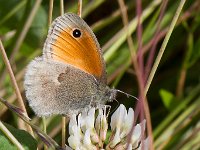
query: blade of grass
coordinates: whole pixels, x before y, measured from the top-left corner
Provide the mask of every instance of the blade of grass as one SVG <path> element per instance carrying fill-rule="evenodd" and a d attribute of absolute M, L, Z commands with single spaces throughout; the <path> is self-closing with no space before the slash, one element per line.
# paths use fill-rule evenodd
<path fill-rule="evenodd" d="M 191 100 L 193 100 L 199 93 L 200 89 L 200 85 L 199 85 L 193 89 L 188 96 L 188 97 L 185 98 L 182 102 L 183 103 L 180 103 L 179 107 L 178 107 L 171 112 L 168 117 L 166 117 L 164 121 L 161 123 L 160 124 L 154 131 L 154 136 L 156 140 L 157 138 L 159 135 L 159 134 L 163 135 L 162 134 L 161 132 L 166 128 L 168 127 L 166 126 L 169 126 L 176 116 L 183 111 L 184 107 L 185 109 Z"/>
<path fill-rule="evenodd" d="M 190 121 L 191 119 L 187 117 L 190 117 L 190 115 L 194 110 L 199 111 L 198 108 L 200 104 L 200 98 L 197 98 L 193 104 L 192 104 L 184 111 L 183 112 L 177 119 L 172 122 L 171 123 L 164 131 L 155 141 L 155 145 L 156 149 L 162 149 L 167 145 L 171 138 L 173 138 L 175 133 L 177 132 L 177 127 L 179 131 L 179 129 L 180 129 L 183 124 L 184 126 L 184 120 L 186 120 L 188 118 Z"/>
<path fill-rule="evenodd" d="M 22 82 L 23 76 L 24 78 L 24 73 L 26 68 L 24 68 L 18 72 L 15 76 L 16 76 L 16 79 L 18 83 Z M 30 55 L 27 59 L 25 63 L 27 63 L 27 60 L 29 63 L 29 60 L 37 56 L 42 52 L 39 51 L 41 51 L 40 49 L 36 49 L 33 54 Z M 7 98 L 7 99 L 9 103 L 13 103 L 16 99 L 17 98 L 14 92 L 12 95 Z M 7 109 L 8 108 L 3 106 L 3 105 L 0 105 L 0 111 L 1 109 L 0 114 L 1 117 L 6 111 Z M 23 86 L 19 86 L 19 89 L 21 93 L 24 91 L 24 87 Z M 7 93 L 5 93 L 0 96 L 1 97 L 7 96 L 6 95 Z"/>
<path fill-rule="evenodd" d="M 134 45 L 132 40 L 131 35 L 127 34 L 129 33 L 128 22 L 128 17 L 127 12 L 125 6 L 125 4 L 123 0 L 118 0 L 118 1 L 120 8 L 122 16 L 123 23 L 126 30 L 127 36 L 127 40 L 131 56 L 134 67 L 138 81 L 138 85 L 140 90 L 139 93 L 141 100 L 140 98 L 141 103 L 137 103 L 137 105 L 136 107 L 138 108 L 140 107 L 140 112 L 141 120 L 145 119 L 144 118 L 143 109 L 144 106 L 144 110 L 147 120 L 147 127 L 148 135 L 150 138 L 150 149 L 153 150 L 153 139 L 152 132 L 151 121 L 150 114 L 148 106 L 148 102 L 146 101 L 145 97 L 142 97 L 143 93 L 144 83 L 142 77 L 142 71 L 140 68 L 139 63 L 137 61 L 136 53 L 135 52 Z M 135 120 L 133 124 L 126 143 L 130 143 L 132 135 L 134 130 L 135 122 L 137 119 L 137 117 L 134 117 L 134 121 Z M 141 107 L 138 104 L 142 104 Z M 142 142 L 142 146 L 143 148 L 143 144 Z M 144 140 L 144 137 L 140 137 L 143 138 Z M 137 108 L 136 112 L 138 110 Z M 143 131 L 145 130 L 143 129 L 142 129 Z M 140 34 L 139 36 L 141 36 Z M 137 107 L 138 105 L 139 107 Z M 130 144 L 126 144 L 128 145 Z M 128 148 L 127 146 L 126 148 Z"/>
<path fill-rule="evenodd" d="M 125 72 L 130 66 L 131 62 L 130 56 L 125 54 L 122 55 L 127 58 L 127 57 L 129 58 L 125 60 L 124 64 L 125 64 L 127 65 L 123 65 L 123 68 L 119 70 L 124 70 L 117 73 L 119 74 L 113 73 L 116 75 L 111 75 L 111 78 L 108 78 L 108 83 L 109 83 L 115 78 L 113 77 L 117 77 L 112 85 L 114 87 L 116 87 L 121 78 Z M 184 21 L 185 21 L 190 18 L 192 17 L 192 12 L 193 10 L 197 10 L 198 6 L 197 8 L 198 4 L 197 6 L 198 3 L 194 3 L 189 9 L 190 10 L 185 11 L 183 15 L 181 16 L 176 25 L 177 26 Z M 146 53 L 152 46 L 154 41 L 153 39 L 151 40 L 145 45 L 144 46 L 142 49 L 143 53 Z M 161 31 L 160 32 L 157 37 L 157 40 L 160 41 L 166 34 L 168 30 L 168 27 L 165 28 Z M 119 48 L 118 50 L 120 50 Z M 109 65 L 108 66 L 109 68 Z"/>
<path fill-rule="evenodd" d="M 0 128 L 2 132 L 7 136 L 5 137 L 8 137 L 11 142 L 19 149 L 21 150 L 25 150 L 21 144 L 19 142 L 12 134 L 4 125 L 0 120 Z"/>
<path fill-rule="evenodd" d="M 83 11 L 82 16 L 84 18 L 99 6 L 104 2 L 107 0 L 95 0 L 97 1 L 92 1 L 85 7 Z"/>
<path fill-rule="evenodd" d="M 188 65 L 190 60 L 190 58 L 192 54 L 193 48 L 194 50 L 193 46 L 194 40 L 193 33 L 190 31 L 188 35 L 187 45 L 186 52 L 185 56 L 184 57 L 183 63 L 181 67 L 179 78 L 178 83 L 177 81 L 176 96 L 177 98 L 181 98 L 183 94 L 185 82 L 188 69 Z"/>
<path fill-rule="evenodd" d="M 1 54 L 3 58 L 5 64 L 8 72 L 10 76 L 12 84 L 16 94 L 19 105 L 25 113 L 28 116 L 24 103 L 22 98 L 21 93 L 18 86 L 13 72 L 10 64 L 8 59 L 4 48 L 1 39 L 0 42 L 0 48 Z M 27 130 L 32 134 L 30 135 L 33 135 L 34 137 L 33 132 L 30 126 L 27 126 Z"/>
<path fill-rule="evenodd" d="M 63 125 L 59 124 L 49 132 L 48 135 L 53 138 L 57 135 L 60 135 L 60 131 L 62 130 L 62 126 Z M 41 149 L 42 149 L 43 145 L 44 144 L 39 144 L 38 148 Z"/>
<path fill-rule="evenodd" d="M 7 13 L 5 17 L 0 20 L 0 26 L 5 22 L 17 12 L 25 5 L 27 1 L 25 0 L 21 1 L 13 8 L 9 10 L 12 10 L 8 12 L 10 13 Z"/>
<path fill-rule="evenodd" d="M 192 6 L 181 15 L 179 20 L 178 21 L 176 25 L 177 26 L 181 23 L 185 21 L 191 17 L 193 16 L 193 10 L 199 11 L 198 9 L 199 3 L 197 0 Z M 144 46 L 142 51 L 144 52 L 142 53 L 146 53 L 148 50 L 149 49 L 152 47 L 154 40 L 153 38 L 152 40 L 151 40 Z M 166 34 L 168 30 L 168 27 L 165 28 L 159 33 L 157 39 L 158 37 L 158 41 L 160 41 Z"/>
<path fill-rule="evenodd" d="M 33 8 L 30 13 L 23 27 L 23 29 L 17 38 L 16 43 L 15 41 L 14 47 L 10 56 L 9 61 L 10 59 L 10 64 L 12 65 L 14 61 L 14 58 L 17 53 L 18 52 L 21 45 L 24 40 L 27 33 L 30 27 L 32 22 L 39 7 L 41 2 L 41 0 L 37 0 L 34 5 Z M 0 81 L 4 81 L 5 78 L 5 74 L 6 70 L 4 70 L 1 76 Z"/>
<path fill-rule="evenodd" d="M 12 51 L 12 53 L 9 59 L 11 64 L 13 63 L 14 59 L 14 58 L 20 47 L 25 38 L 26 35 L 30 27 L 33 20 L 40 5 L 42 0 L 37 0 L 37 2 L 36 0 L 32 10 L 31 11 L 28 17 L 28 18 L 25 23 L 22 31 L 17 39 L 14 47 Z"/>
<path fill-rule="evenodd" d="M 103 51 L 107 51 L 104 53 L 104 57 L 107 62 L 110 61 L 111 57 L 112 57 L 113 53 L 117 52 L 116 51 L 126 40 L 127 35 L 126 30 L 124 27 L 122 30 L 121 30 L 106 43 L 102 48 Z M 152 2 L 143 12 L 141 16 L 141 22 L 142 22 L 150 16 L 151 14 L 161 2 L 161 0 L 156 0 Z M 128 26 L 129 34 L 130 35 L 136 30 L 137 24 L 137 17 L 135 18 L 130 22 Z"/>
<path fill-rule="evenodd" d="M 150 53 L 148 57 L 145 69 L 145 83 L 146 81 L 148 76 L 153 62 L 153 59 L 155 55 L 156 48 L 158 41 L 158 34 L 159 36 L 161 22 L 164 15 L 164 13 L 168 3 L 168 0 L 164 0 L 166 1 L 163 1 L 160 7 L 160 15 L 159 13 L 158 21 L 156 23 L 156 27 L 157 25 L 156 30 L 154 36 L 152 39 L 153 39 L 152 47 L 150 51 Z"/>
<path fill-rule="evenodd" d="M 142 7 L 142 5 L 141 0 L 136 0 L 136 6 L 137 22 L 137 31 L 136 29 L 137 35 L 138 46 L 137 50 L 138 64 L 140 66 L 138 66 L 140 70 L 142 77 L 141 86 L 144 86 L 144 60 L 142 50 L 142 39 L 143 29 L 141 21 Z"/>
<path fill-rule="evenodd" d="M 200 147 L 200 143 L 199 145 L 200 139 L 199 141 L 200 137 L 200 127 L 199 127 L 196 129 L 195 130 L 193 133 L 192 137 L 189 138 L 191 138 L 189 142 L 188 140 L 188 143 L 187 143 L 180 148 L 187 150 L 190 149 L 198 150 Z"/>
<path fill-rule="evenodd" d="M 179 142 L 176 147 L 173 148 L 177 149 L 181 149 L 179 148 L 186 149 L 192 149 L 192 147 L 194 147 L 196 143 L 199 143 L 200 135 L 200 122 L 197 122 L 197 125 L 195 127 L 191 127 L 183 136 L 184 136 L 182 141 Z"/>
<path fill-rule="evenodd" d="M 2 102 L 5 106 L 9 107 L 7 108 L 13 112 L 25 122 L 32 127 L 34 131 L 46 145 L 50 148 L 61 150 L 65 150 L 63 149 L 50 137 L 42 131 L 36 126 L 30 122 L 31 119 L 26 116 L 25 112 L 21 109 L 11 104 L 10 104 L 5 100 L 1 98 L 0 97 L 0 102 Z M 69 149 L 67 146 L 66 149 Z"/>
<path fill-rule="evenodd" d="M 147 93 L 149 89 L 149 88 L 154 76 L 159 64 L 163 54 L 165 50 L 170 37 L 175 26 L 180 14 L 183 7 L 186 1 L 187 0 L 181 0 L 177 9 L 174 16 L 169 28 L 169 29 L 162 44 L 157 56 L 154 64 L 151 71 L 146 84 L 144 93 L 145 97 Z"/>
<path fill-rule="evenodd" d="M 92 25 L 91 26 L 92 29 L 94 33 L 100 30 L 113 22 L 119 18 L 120 14 L 120 10 L 118 9 L 111 14 L 111 15 L 96 22 Z"/>

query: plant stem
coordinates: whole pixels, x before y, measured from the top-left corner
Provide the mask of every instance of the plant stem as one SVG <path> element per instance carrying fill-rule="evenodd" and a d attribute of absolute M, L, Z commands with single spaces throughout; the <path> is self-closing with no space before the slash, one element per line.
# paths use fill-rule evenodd
<path fill-rule="evenodd" d="M 49 28 L 52 22 L 52 18 L 53 8 L 54 0 L 50 0 L 49 5 L 48 19 L 48 24 Z"/>
<path fill-rule="evenodd" d="M 147 81 L 147 84 L 146 84 L 144 93 L 146 97 L 147 91 L 148 93 L 149 88 L 154 76 L 159 64 L 163 54 L 165 50 L 170 37 L 175 26 L 180 14 L 183 7 L 186 1 L 187 0 L 181 0 L 175 14 L 171 23 L 169 29 L 167 33 L 160 49 L 157 57 L 151 71 Z"/>
<path fill-rule="evenodd" d="M 102 48 L 103 51 L 107 50 L 106 51 L 104 54 L 104 57 L 106 61 L 110 61 L 111 57 L 112 57 L 113 53 L 115 53 L 118 48 L 126 41 L 127 37 L 128 36 L 129 36 L 136 30 L 137 24 L 137 17 L 133 19 L 132 20 L 128 26 L 128 34 L 126 31 L 127 29 L 125 27 L 121 30 L 106 43 Z M 161 2 L 161 0 L 154 0 L 143 12 L 141 16 L 141 23 L 151 15 L 152 13 Z M 110 42 L 111 41 L 113 42 Z"/>
<path fill-rule="evenodd" d="M 136 6 L 137 22 L 137 40 L 138 42 L 137 55 L 139 67 L 142 77 L 142 86 L 144 86 L 144 62 L 142 50 L 142 35 L 143 29 L 141 21 L 142 7 L 141 0 L 136 0 Z"/>
<path fill-rule="evenodd" d="M 145 80 L 144 80 L 146 84 L 146 81 L 149 74 L 153 61 L 155 55 L 156 49 L 157 44 L 159 40 L 160 27 L 162 19 L 163 19 L 164 13 L 166 9 L 168 2 L 168 0 L 164 0 L 166 1 L 163 1 L 160 7 L 160 13 L 158 19 L 156 23 L 156 30 L 153 38 L 152 39 L 153 43 L 152 41 L 152 46 L 150 51 L 148 57 L 145 69 Z M 141 51 L 144 53 L 144 52 L 142 49 Z"/>
<path fill-rule="evenodd" d="M 65 148 L 66 134 L 66 117 L 64 116 L 62 116 L 62 124 L 61 122 L 62 126 L 62 148 Z M 64 13 L 64 5 L 63 0 L 60 0 L 60 15 L 63 15 Z"/>
<path fill-rule="evenodd" d="M 25 38 L 26 34 L 27 34 L 33 20 L 39 7 L 42 0 L 37 0 L 34 5 L 34 6 L 29 15 L 27 18 L 27 19 L 23 27 L 23 29 L 17 38 L 16 43 L 15 41 L 14 47 L 11 54 L 9 58 L 11 66 L 13 64 L 15 55 L 16 55 L 19 50 L 20 47 Z M 0 82 L 3 81 L 4 81 L 5 77 L 6 70 L 4 70 L 2 74 L 2 77 L 0 78 Z"/>
<path fill-rule="evenodd" d="M 176 96 L 177 98 L 181 98 L 183 94 L 183 91 L 185 83 L 187 73 L 188 67 L 189 69 L 190 60 L 193 50 L 193 46 L 194 40 L 193 33 L 191 32 L 189 32 L 187 45 L 186 52 L 183 63 L 181 69 L 179 78 L 176 90 Z"/>
<path fill-rule="evenodd" d="M 82 15 L 82 0 L 78 0 L 78 12 L 77 13 L 79 16 L 80 18 Z"/>
<path fill-rule="evenodd" d="M 60 15 L 63 15 L 64 13 L 64 1 L 62 0 L 60 0 Z"/>
<path fill-rule="evenodd" d="M 43 130 L 45 134 L 47 134 L 47 130 L 46 119 L 45 117 L 42 117 Z M 44 144 L 44 150 L 47 150 L 48 148 L 46 144 Z"/>
<path fill-rule="evenodd" d="M 66 117 L 64 116 L 62 116 L 62 148 L 65 148 L 66 134 Z"/>
<path fill-rule="evenodd" d="M 1 39 L 0 41 L 0 51 L 1 53 L 5 64 L 8 72 L 10 76 L 12 85 L 13 85 L 17 98 L 20 108 L 24 111 L 25 115 L 28 116 L 23 100 L 18 86 L 13 72 L 10 64 L 8 59 L 4 48 Z M 32 134 L 30 135 L 34 136 L 32 129 L 29 125 L 27 125 L 27 130 Z"/>
<path fill-rule="evenodd" d="M 137 103 L 138 113 L 140 111 L 141 120 L 143 120 L 144 116 L 143 111 L 143 107 L 147 120 L 147 128 L 148 134 L 150 138 L 150 149 L 153 150 L 153 139 L 152 132 L 151 119 L 149 110 L 148 105 L 148 103 L 146 99 L 143 95 L 144 95 L 143 90 L 144 92 L 144 84 L 142 76 L 142 70 L 140 70 L 140 67 L 138 63 L 137 58 L 135 51 L 133 42 L 131 37 L 132 36 L 127 33 L 129 33 L 128 22 L 128 17 L 124 1 L 122 0 L 118 0 L 118 1 L 120 8 L 122 16 L 123 23 L 126 30 L 127 36 L 127 40 L 131 56 L 132 61 L 133 63 L 137 78 L 139 89 L 140 101 L 141 102 Z M 134 118 L 134 122 L 133 124 L 126 143 L 130 143 L 134 128 L 135 122 L 137 118 L 137 117 Z M 142 130 L 144 130 L 143 128 Z M 143 136 L 142 138 L 144 138 Z M 126 144 L 128 145 L 130 144 Z M 143 144 L 142 145 L 143 147 Z"/>
<path fill-rule="evenodd" d="M 9 103 L 5 100 L 0 97 L 0 102 L 2 102 L 5 106 L 19 117 L 25 122 L 31 126 L 36 134 L 37 134 L 42 141 L 47 144 L 49 148 L 55 148 L 53 149 L 60 148 L 60 146 L 50 137 L 42 131 L 41 132 L 40 128 L 30 122 L 31 119 L 28 117 L 26 115 L 20 108 L 13 105 Z"/>
<path fill-rule="evenodd" d="M 18 51 L 23 41 L 24 40 L 27 33 L 31 25 L 31 23 L 32 23 L 38 9 L 40 5 L 42 0 L 39 0 L 35 1 L 35 2 L 34 6 L 29 15 L 27 20 L 26 21 L 22 31 L 17 39 L 16 44 L 15 42 L 14 50 L 13 48 L 12 53 L 9 59 L 11 64 L 13 63 L 13 59 L 15 55 Z"/>

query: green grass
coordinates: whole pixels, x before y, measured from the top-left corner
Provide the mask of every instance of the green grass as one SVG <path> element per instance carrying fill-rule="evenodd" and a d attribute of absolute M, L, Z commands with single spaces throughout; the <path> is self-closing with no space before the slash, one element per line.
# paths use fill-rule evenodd
<path fill-rule="evenodd" d="M 147 94 L 147 99 L 149 106 L 154 138 L 154 145 L 155 149 L 200 149 L 199 142 L 199 132 L 200 128 L 199 124 L 200 110 L 200 101 L 199 97 L 200 93 L 200 84 L 199 80 L 200 64 L 200 2 L 197 0 L 186 1 L 186 2 L 168 42 Z M 24 100 L 25 101 L 23 84 L 25 68 L 30 61 L 35 57 L 41 55 L 43 46 L 48 30 L 48 9 L 49 5 L 48 1 L 43 1 L 40 5 L 36 6 L 36 15 L 31 11 L 36 1 L 22 0 L 0 0 L 0 36 L 13 69 L 16 79 Z M 94 1 L 84 0 L 82 12 L 83 19 L 92 27 L 104 52 L 104 57 L 106 61 L 107 67 L 109 85 L 128 93 L 137 96 L 145 92 L 138 89 L 142 86 L 138 79 L 137 72 L 134 68 L 131 59 L 130 49 L 127 43 L 127 33 L 123 25 L 120 8 L 118 2 L 113 0 L 109 1 L 101 0 Z M 142 16 L 141 20 L 143 28 L 142 39 L 142 48 L 145 49 L 143 57 L 144 59 L 144 66 L 147 66 L 147 61 L 152 47 L 151 42 L 155 37 L 154 36 L 157 29 L 157 22 L 160 14 L 162 1 L 156 0 L 152 2 L 148 1 L 142 1 Z M 161 21 L 158 41 L 152 63 L 154 62 L 177 9 L 180 1 L 175 1 L 169 0 Z M 15 94 L 9 75 L 6 70 L 2 57 L 0 55 L 0 97 L 4 98 L 10 103 L 19 106 Z M 134 45 L 136 55 L 137 53 L 138 42 L 137 30 L 136 5 L 135 1 L 126 0 L 129 18 L 129 34 L 132 38 Z M 61 116 L 55 116 L 47 119 L 47 134 L 50 135 L 61 145 Z M 4 105 L 0 105 L 0 120 L 7 123 L 15 128 L 19 128 L 19 121 L 15 114 L 9 111 Z M 128 107 L 136 108 L 135 100 L 120 95 L 116 98 L 119 102 L 124 104 Z M 42 119 L 37 117 L 28 106 L 27 102 L 25 102 L 29 117 L 31 118 L 33 123 L 42 128 Z M 77 12 L 77 1 L 65 2 L 65 12 Z M 53 19 L 60 15 L 59 2 L 55 0 L 53 10 Z M 31 27 L 26 26 L 28 19 Z M 30 15 L 34 15 L 31 21 Z M 42 148 L 42 144 L 38 147 Z M 27 32 L 24 31 L 27 27 Z"/>

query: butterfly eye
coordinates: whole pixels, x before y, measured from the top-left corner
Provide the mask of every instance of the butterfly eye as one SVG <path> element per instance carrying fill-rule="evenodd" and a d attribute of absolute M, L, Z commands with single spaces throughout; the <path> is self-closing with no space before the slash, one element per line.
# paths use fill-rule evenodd
<path fill-rule="evenodd" d="M 81 31 L 79 29 L 75 29 L 73 32 L 73 37 L 77 38 L 81 37 Z"/>

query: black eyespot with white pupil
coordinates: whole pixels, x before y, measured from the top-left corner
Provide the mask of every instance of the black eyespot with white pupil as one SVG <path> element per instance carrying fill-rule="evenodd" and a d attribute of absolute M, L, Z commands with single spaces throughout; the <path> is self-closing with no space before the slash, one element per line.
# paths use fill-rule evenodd
<path fill-rule="evenodd" d="M 77 38 L 81 37 L 81 31 L 79 29 L 75 29 L 73 32 L 73 37 Z"/>

